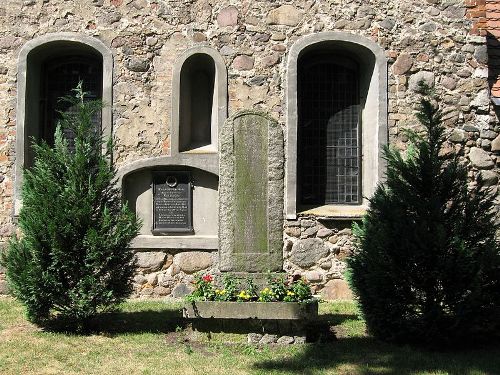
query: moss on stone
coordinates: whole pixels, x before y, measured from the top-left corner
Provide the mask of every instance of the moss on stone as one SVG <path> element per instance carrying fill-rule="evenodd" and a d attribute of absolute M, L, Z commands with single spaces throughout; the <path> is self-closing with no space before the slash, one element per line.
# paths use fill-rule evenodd
<path fill-rule="evenodd" d="M 234 143 L 234 184 L 235 236 L 234 253 L 248 253 L 267 252 L 268 246 L 267 242 L 268 232 L 267 227 L 268 161 L 268 120 L 258 115 L 248 115 L 235 120 Z"/>

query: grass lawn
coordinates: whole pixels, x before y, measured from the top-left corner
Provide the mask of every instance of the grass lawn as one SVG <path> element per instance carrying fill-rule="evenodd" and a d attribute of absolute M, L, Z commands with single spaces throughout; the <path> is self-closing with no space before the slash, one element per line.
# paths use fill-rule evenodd
<path fill-rule="evenodd" d="M 123 312 L 102 316 L 99 321 L 98 333 L 86 336 L 70 335 L 43 331 L 24 320 L 22 306 L 11 298 L 3 297 L 0 301 L 0 375 L 17 374 L 191 374 L 201 375 L 238 374 L 402 374 L 500 374 L 500 346 L 450 353 L 438 353 L 384 344 L 366 336 L 364 323 L 358 316 L 355 303 L 324 303 L 320 305 L 320 316 L 334 325 L 339 340 L 331 343 L 284 346 L 255 347 L 246 344 L 246 336 L 231 334 L 213 334 L 210 340 L 204 335 L 182 330 L 178 304 L 167 304 L 155 301 L 126 302 L 123 307 Z"/>

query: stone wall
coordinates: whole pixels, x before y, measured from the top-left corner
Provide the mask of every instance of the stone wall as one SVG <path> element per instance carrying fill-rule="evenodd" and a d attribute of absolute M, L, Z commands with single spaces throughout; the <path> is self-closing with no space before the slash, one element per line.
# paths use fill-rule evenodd
<path fill-rule="evenodd" d="M 204 45 L 217 49 L 223 57 L 228 70 L 229 116 L 240 110 L 260 110 L 276 119 L 286 135 L 285 69 L 287 52 L 299 37 L 323 31 L 345 31 L 370 38 L 384 49 L 389 62 L 389 142 L 399 149 L 405 149 L 407 140 L 401 129 L 417 127 L 413 113 L 416 102 L 413 90 L 421 78 L 435 87 L 443 102 L 444 118 L 449 130 L 449 140 L 445 152 L 457 151 L 470 166 L 471 183 L 475 183 L 478 175 L 497 193 L 500 143 L 498 120 L 489 99 L 488 74 L 488 55 L 481 14 L 473 13 L 476 5 L 485 1 L 459 0 L 429 0 L 421 1 L 377 0 L 328 1 L 294 0 L 281 1 L 245 0 L 4 0 L 0 6 L 0 240 L 5 241 L 15 230 L 13 215 L 13 198 L 16 127 L 17 77 L 17 55 L 26 42 L 44 34 L 65 31 L 75 32 L 98 38 L 111 49 L 114 59 L 113 84 L 113 134 L 117 141 L 114 155 L 118 168 L 146 157 L 170 155 L 172 84 L 174 61 L 189 47 Z M 319 220 L 313 216 L 285 222 L 284 237 L 284 258 L 286 272 L 303 272 L 318 292 L 324 289 L 325 296 L 349 295 L 341 281 L 345 267 L 343 260 L 352 247 L 349 221 Z M 195 269 L 216 267 L 217 254 L 173 249 L 163 253 L 141 251 L 138 256 L 140 271 L 135 280 L 137 295 L 180 295 L 181 284 L 188 284 Z"/>
<path fill-rule="evenodd" d="M 133 283 L 134 288 L 133 297 L 161 297 L 170 295 L 173 297 L 181 297 L 192 291 L 192 282 L 194 278 L 193 274 L 202 271 L 216 273 L 217 253 L 193 251 L 176 253 L 159 251 L 154 251 L 143 251 L 136 253 L 136 262 L 138 270 Z"/>
<path fill-rule="evenodd" d="M 309 216 L 305 216 L 293 221 L 289 220 L 285 229 L 284 258 L 285 263 L 284 268 L 287 273 L 303 275 L 310 283 L 314 292 L 321 292 L 324 299 L 348 299 L 352 297 L 344 278 L 346 268 L 345 259 L 351 253 L 353 245 L 352 240 L 351 221 L 325 221 Z"/>

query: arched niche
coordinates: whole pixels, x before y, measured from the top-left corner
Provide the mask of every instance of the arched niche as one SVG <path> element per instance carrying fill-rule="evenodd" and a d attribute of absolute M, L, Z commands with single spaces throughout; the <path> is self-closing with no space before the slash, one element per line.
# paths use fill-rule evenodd
<path fill-rule="evenodd" d="M 179 153 L 218 153 L 218 134 L 227 116 L 227 70 L 221 55 L 213 49 L 205 46 L 197 46 L 189 49 L 182 54 L 176 63 L 173 74 L 171 145 L 172 155 Z"/>
<path fill-rule="evenodd" d="M 362 36 L 343 32 L 322 32 L 300 38 L 292 47 L 288 56 L 286 89 L 287 101 L 286 199 L 286 218 L 295 219 L 300 212 L 319 216 L 346 219 L 361 217 L 368 205 L 367 197 L 372 195 L 378 182 L 382 179 L 385 167 L 381 149 L 387 142 L 387 61 L 383 49 L 374 42 Z M 304 120 L 300 100 L 300 96 L 304 88 L 303 65 L 322 60 L 327 61 L 332 66 L 339 66 L 350 72 L 357 71 L 357 98 L 350 103 L 357 107 L 355 116 L 359 116 L 359 122 L 357 139 L 359 163 L 358 200 L 354 199 L 348 204 L 317 204 L 309 207 L 301 205 L 298 199 L 305 179 L 304 174 L 301 175 L 299 169 L 308 170 L 307 166 L 301 165 L 305 160 L 298 160 L 299 146 L 303 140 L 298 138 L 307 132 L 300 128 L 300 122 Z M 325 76 L 316 79 L 331 79 L 332 86 L 336 84 L 334 76 L 329 78 Z M 332 123 L 325 122 L 325 132 L 336 120 L 332 117 Z M 301 158 L 309 157 L 306 153 L 302 152 Z M 316 112 L 320 113 L 322 109 L 317 107 Z M 325 137 L 317 137 L 321 142 Z M 323 147 L 323 144 L 318 144 L 317 147 Z"/>
<path fill-rule="evenodd" d="M 47 95 L 47 84 L 57 78 L 58 70 L 54 69 L 55 65 L 59 65 L 62 76 L 65 68 L 72 69 L 69 64 L 81 64 L 82 68 L 87 70 L 86 77 L 97 77 L 88 73 L 93 69 L 98 71 L 98 83 L 94 82 L 94 94 L 96 98 L 101 98 L 105 104 L 101 117 L 101 127 L 104 137 L 111 136 L 112 118 L 112 81 L 113 59 L 110 49 L 99 40 L 95 38 L 77 33 L 62 32 L 44 35 L 29 41 L 23 46 L 20 52 L 18 62 L 18 91 L 16 133 L 15 188 L 15 199 L 14 214 L 18 215 L 21 204 L 21 199 L 20 195 L 22 183 L 23 169 L 31 167 L 33 160 L 33 153 L 31 147 L 32 140 L 46 139 L 50 144 L 51 138 L 46 123 L 52 121 L 47 121 L 44 117 L 47 110 L 47 102 L 55 101 Z M 69 75 L 60 78 L 64 80 L 68 80 Z M 49 128 L 56 124 L 51 123 Z M 85 89 L 92 86 L 84 86 Z"/>
<path fill-rule="evenodd" d="M 201 169 L 202 165 L 193 165 L 187 160 L 177 160 L 171 165 L 172 160 L 168 160 L 164 158 L 154 158 L 134 163 L 119 171 L 118 175 L 124 198 L 130 207 L 142 221 L 142 226 L 139 235 L 132 241 L 132 247 L 138 249 L 187 249 L 214 250 L 218 248 L 218 180 L 217 170 L 209 171 Z M 192 231 L 187 232 L 175 231 L 163 234 L 158 234 L 153 231 L 153 214 L 154 206 L 153 199 L 154 179 L 156 174 L 187 173 L 191 179 L 192 189 L 191 195 Z"/>

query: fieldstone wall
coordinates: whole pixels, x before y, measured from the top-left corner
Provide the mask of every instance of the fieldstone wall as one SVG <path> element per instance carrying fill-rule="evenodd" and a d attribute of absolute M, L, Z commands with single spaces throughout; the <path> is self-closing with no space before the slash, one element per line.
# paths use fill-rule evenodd
<path fill-rule="evenodd" d="M 150 251 L 143 251 L 136 253 L 136 264 L 138 268 L 133 284 L 134 288 L 133 297 L 158 297 L 171 296 L 175 298 L 182 297 L 193 290 L 194 273 L 202 271 L 216 273 L 217 253 L 195 251 L 175 253 L 152 250 Z"/>
<path fill-rule="evenodd" d="M 352 250 L 352 239 L 351 221 L 321 221 L 312 216 L 305 216 L 293 221 L 289 220 L 285 229 L 284 240 L 284 268 L 287 273 L 303 275 L 310 283 L 314 292 L 319 293 L 326 299 L 349 299 L 353 296 L 344 279 L 346 268 L 345 260 Z"/>
<path fill-rule="evenodd" d="M 13 204 L 17 86 L 17 56 L 22 46 L 29 40 L 48 33 L 70 31 L 98 38 L 111 49 L 114 57 L 113 88 L 113 134 L 116 140 L 115 161 L 119 167 L 146 157 L 169 155 L 171 127 L 172 74 L 175 60 L 188 48 L 198 45 L 210 46 L 220 52 L 228 69 L 229 115 L 241 110 L 260 110 L 276 119 L 286 135 L 285 89 L 285 60 L 290 47 L 301 36 L 324 31 L 346 31 L 370 38 L 384 49 L 389 60 L 389 140 L 396 148 L 405 149 L 408 141 L 401 129 L 417 127 L 413 113 L 416 102 L 414 92 L 417 83 L 421 78 L 435 88 L 442 101 L 449 138 L 445 152 L 458 152 L 470 166 L 471 183 L 477 183 L 479 174 L 483 183 L 497 198 L 500 127 L 489 97 L 486 37 L 478 29 L 470 0 L 431 0 L 417 1 L 381 0 L 324 1 L 302 0 L 273 1 L 251 0 L 4 0 L 0 6 L 0 241 L 5 242 L 14 231 Z M 320 220 L 314 217 L 300 217 L 284 224 L 284 259 L 286 272 L 303 272 L 318 291 L 333 296 L 337 293 L 349 294 L 341 280 L 346 266 L 342 261 L 352 248 L 350 222 Z M 191 280 L 194 269 L 210 269 L 217 264 L 216 253 L 198 252 L 194 249 L 163 252 L 142 250 L 138 255 L 140 271 L 136 279 L 136 295 L 176 295 Z"/>

